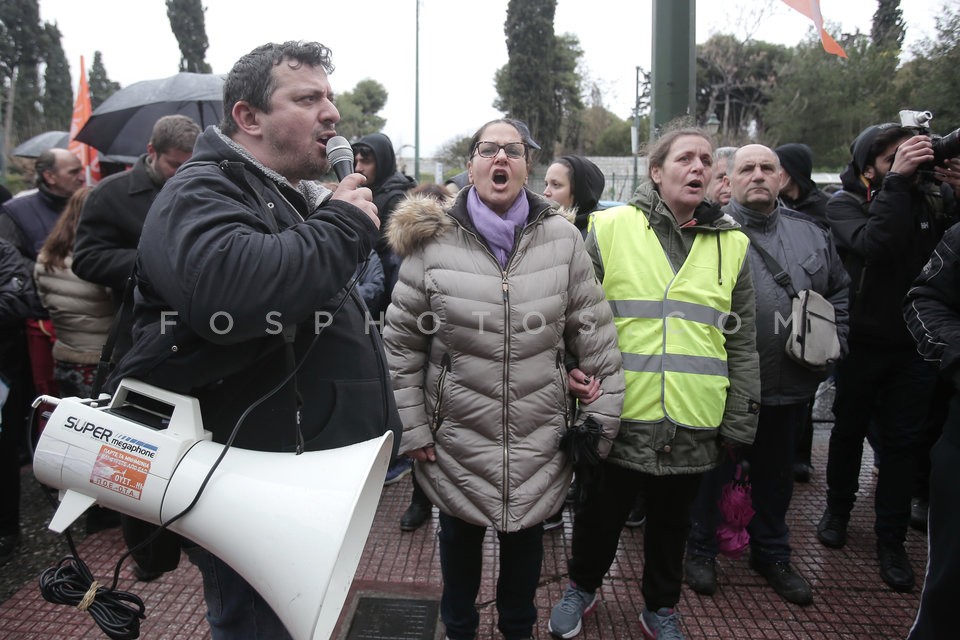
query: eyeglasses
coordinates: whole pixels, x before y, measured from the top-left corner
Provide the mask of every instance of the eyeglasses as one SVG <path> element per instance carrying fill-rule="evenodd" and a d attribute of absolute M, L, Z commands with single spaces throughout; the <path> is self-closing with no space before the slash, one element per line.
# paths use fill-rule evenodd
<path fill-rule="evenodd" d="M 485 141 L 480 141 L 475 145 L 475 150 L 478 155 L 484 158 L 494 158 L 502 148 L 508 158 L 515 159 L 523 158 L 526 153 L 526 144 L 521 142 L 513 142 L 502 145 L 495 142 Z"/>

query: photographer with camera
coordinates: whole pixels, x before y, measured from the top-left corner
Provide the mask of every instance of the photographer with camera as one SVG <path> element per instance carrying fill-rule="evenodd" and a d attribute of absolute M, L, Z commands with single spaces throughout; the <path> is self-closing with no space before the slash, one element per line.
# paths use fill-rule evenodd
<path fill-rule="evenodd" d="M 960 161 L 936 156 L 933 139 L 914 128 L 888 122 L 865 128 L 851 144 L 852 161 L 840 177 L 844 188 L 827 202 L 827 219 L 851 280 L 849 351 L 837 368 L 837 390 L 827 466 L 827 507 L 817 527 L 817 537 L 826 547 L 841 548 L 846 543 L 847 526 L 857 490 L 864 439 L 872 421 L 876 428 L 880 468 L 876 489 L 874 526 L 881 579 L 895 591 L 908 592 L 914 588 L 914 573 L 904 548 L 910 512 L 916 454 L 938 372 L 918 354 L 902 315 L 903 298 L 944 232 L 956 209 L 956 194 L 960 189 Z M 920 170 L 937 160 L 933 180 Z"/>

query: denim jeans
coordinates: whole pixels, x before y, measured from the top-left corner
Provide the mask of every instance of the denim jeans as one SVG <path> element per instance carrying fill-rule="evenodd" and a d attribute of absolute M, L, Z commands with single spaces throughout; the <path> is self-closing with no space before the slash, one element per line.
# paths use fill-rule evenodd
<path fill-rule="evenodd" d="M 792 496 L 794 482 L 793 465 L 795 458 L 795 436 L 805 420 L 808 402 L 787 405 L 762 405 L 759 414 L 758 426 L 754 443 L 744 449 L 743 457 L 749 464 L 752 504 L 755 514 L 747 528 L 750 538 L 751 555 L 759 562 L 770 562 L 790 561 L 789 530 L 786 523 L 786 515 Z M 728 458 L 720 467 L 704 474 L 699 493 L 691 508 L 692 525 L 687 547 L 688 554 L 712 558 L 717 556 L 716 530 L 720 520 L 718 502 L 724 485 L 731 479 L 734 469 L 733 461 Z"/>
<path fill-rule="evenodd" d="M 479 615 L 475 604 L 481 581 L 483 546 L 486 527 L 472 524 L 441 512 L 439 518 L 439 547 L 443 585 L 441 601 L 441 618 L 446 628 L 446 636 L 452 640 L 472 640 L 476 635 L 479 624 Z M 500 545 L 500 569 L 497 581 L 496 602 L 498 617 L 498 628 L 507 640 L 515 640 L 532 637 L 537 615 L 534 599 L 540 576 L 543 557 L 543 529 L 540 523 L 530 528 L 511 533 L 497 532 Z"/>
<path fill-rule="evenodd" d="M 204 596 L 207 607 L 206 619 L 210 627 L 212 640 L 291 640 L 291 636 L 272 609 L 253 587 L 223 561 L 199 546 L 190 545 L 184 549 L 192 563 L 198 567 L 203 579 Z"/>
<path fill-rule="evenodd" d="M 836 397 L 834 407 L 835 421 L 830 438 L 827 468 L 827 506 L 833 514 L 843 517 L 850 515 L 857 493 L 864 439 L 870 429 L 875 429 L 880 466 L 875 495 L 875 533 L 880 541 L 901 543 L 905 540 L 914 486 L 916 457 L 936 385 L 937 370 L 912 348 L 885 349 L 876 345 L 851 343 L 849 354 L 838 364 Z"/>

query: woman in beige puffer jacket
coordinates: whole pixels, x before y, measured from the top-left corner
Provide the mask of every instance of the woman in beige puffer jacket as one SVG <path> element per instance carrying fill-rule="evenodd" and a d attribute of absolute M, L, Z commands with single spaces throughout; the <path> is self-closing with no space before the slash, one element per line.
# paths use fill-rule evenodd
<path fill-rule="evenodd" d="M 567 427 L 590 417 L 603 427 L 599 453 L 605 456 L 618 429 L 624 389 L 622 362 L 611 314 L 578 230 L 543 198 L 525 188 L 531 144 L 527 130 L 512 120 L 496 120 L 482 127 L 474 137 L 469 165 L 472 186 L 461 191 L 449 209 L 429 198 L 409 199 L 393 212 L 387 233 L 392 247 L 403 260 L 386 318 L 384 340 L 404 432 L 400 449 L 416 460 L 417 481 L 441 513 L 440 547 L 444 584 L 441 612 L 450 640 L 473 637 L 478 619 L 474 609 L 483 529 L 493 526 L 501 542 L 500 585 L 510 585 L 510 595 L 498 595 L 499 627 L 508 640 L 530 637 L 537 614 L 533 602 L 542 556 L 542 521 L 561 506 L 571 479 L 571 463 L 558 447 Z M 566 361 L 578 362 L 574 375 L 591 377 L 591 393 L 580 397 L 590 401 L 575 419 L 568 391 Z"/>
<path fill-rule="evenodd" d="M 89 397 L 102 347 L 106 341 L 116 311 L 110 289 L 82 280 L 71 271 L 72 253 L 80 211 L 90 189 L 82 186 L 70 199 L 39 253 L 33 274 L 40 299 L 50 315 L 56 335 L 52 350 L 55 366 L 55 375 L 62 397 L 77 396 L 83 398 Z"/>

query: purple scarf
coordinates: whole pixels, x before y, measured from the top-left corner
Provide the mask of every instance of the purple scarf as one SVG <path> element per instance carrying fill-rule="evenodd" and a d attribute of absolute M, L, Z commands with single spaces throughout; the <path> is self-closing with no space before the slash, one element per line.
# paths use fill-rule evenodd
<path fill-rule="evenodd" d="M 476 188 L 472 188 L 468 194 L 467 205 L 467 211 L 470 218 L 479 233 L 487 242 L 500 263 L 501 267 L 505 267 L 509 256 L 514 246 L 517 228 L 521 228 L 525 225 L 529 212 L 529 204 L 523 189 L 503 217 L 499 215 L 484 204 L 479 198 Z"/>

